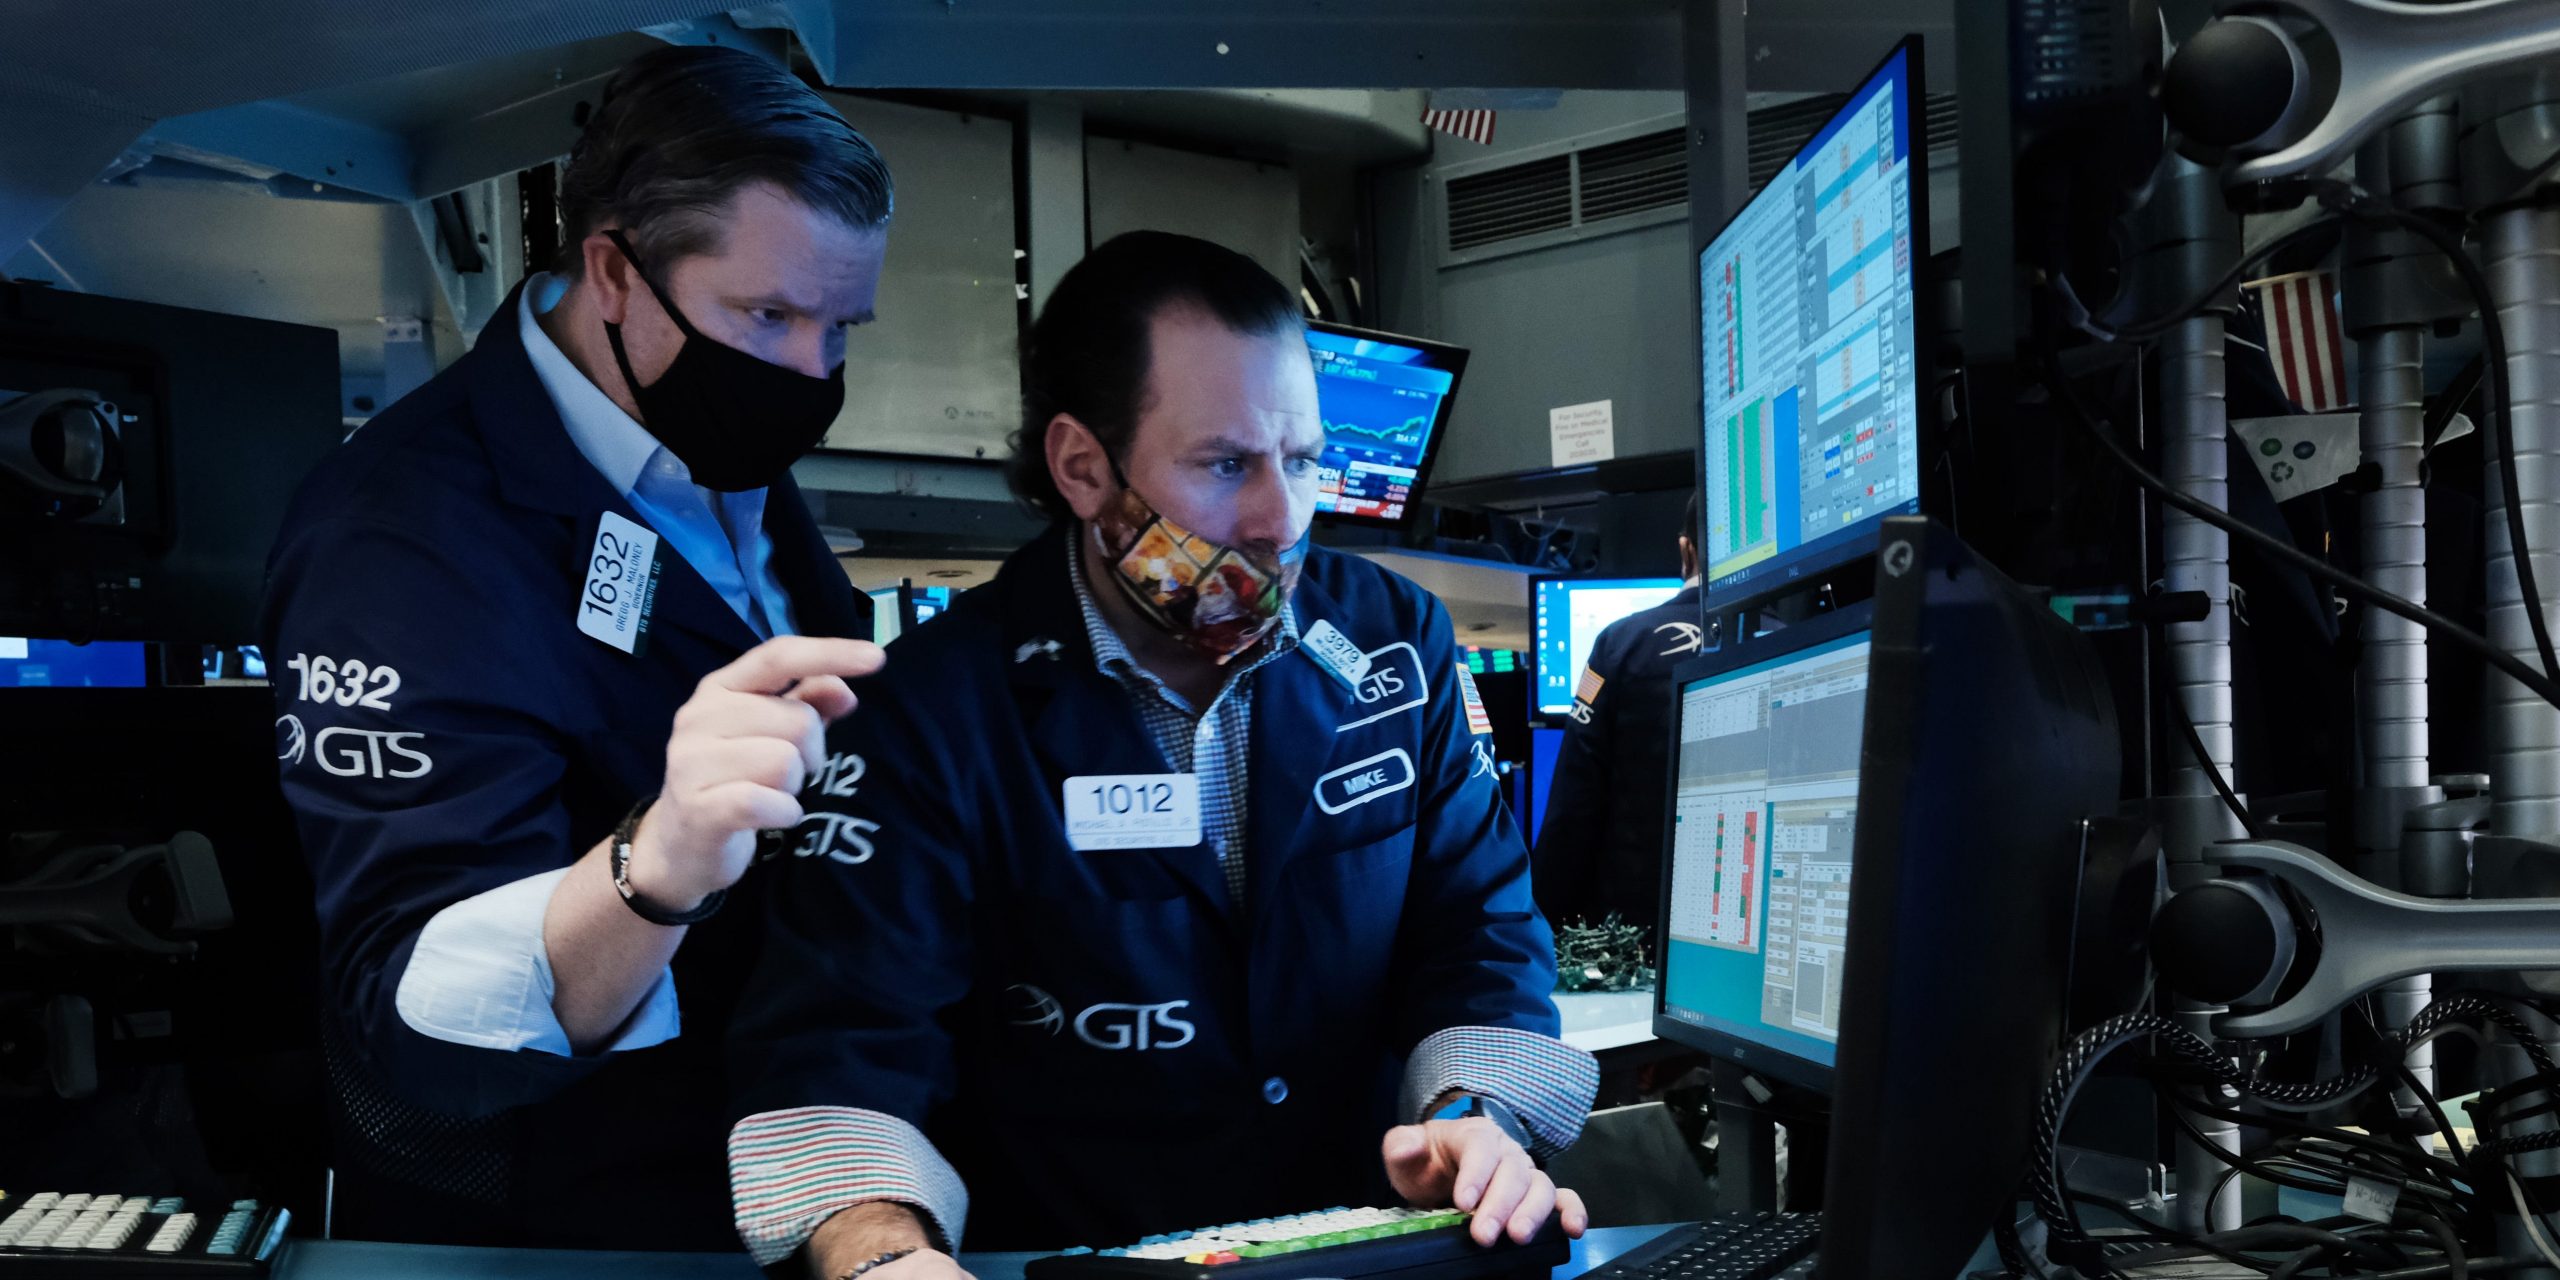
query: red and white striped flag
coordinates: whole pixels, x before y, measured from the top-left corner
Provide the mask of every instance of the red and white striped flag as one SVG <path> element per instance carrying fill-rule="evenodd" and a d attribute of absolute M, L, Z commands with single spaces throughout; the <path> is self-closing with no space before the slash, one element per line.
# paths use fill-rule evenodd
<path fill-rule="evenodd" d="M 1426 127 L 1483 145 L 1490 145 L 1493 139 L 1496 112 L 1488 109 L 1451 110 L 1447 109 L 1424 109 L 1421 118 Z"/>
<path fill-rule="evenodd" d="M 2268 353 L 2278 379 L 2289 398 L 2307 412 L 2320 413 L 2351 407 L 2354 397 L 2346 381 L 2345 350 L 2337 301 L 2337 275 L 2329 270 L 2297 273 L 2251 282 L 2244 286 L 2257 297 L 2269 343 Z"/>

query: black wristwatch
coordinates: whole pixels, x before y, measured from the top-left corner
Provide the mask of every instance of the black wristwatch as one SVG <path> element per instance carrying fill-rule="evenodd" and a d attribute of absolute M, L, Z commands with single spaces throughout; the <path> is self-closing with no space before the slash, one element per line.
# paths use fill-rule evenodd
<path fill-rule="evenodd" d="M 1530 1135 L 1509 1108 L 1497 1101 L 1472 1093 L 1460 1093 L 1449 1103 L 1433 1113 L 1429 1118 L 1435 1120 L 1452 1120 L 1480 1116 L 1491 1120 L 1495 1127 L 1526 1151 L 1532 1147 Z"/>
<path fill-rule="evenodd" d="M 656 797 L 652 795 L 641 799 L 619 825 L 613 835 L 610 856 L 612 881 L 623 902 L 639 917 L 653 924 L 672 927 L 697 923 L 715 914 L 725 900 L 726 889 L 714 891 L 688 912 L 668 912 L 649 904 L 638 895 L 629 878 L 629 868 L 634 834 L 643 816 Z"/>
<path fill-rule="evenodd" d="M 838 1280 L 856 1280 L 873 1270 L 904 1258 L 921 1250 L 911 1247 L 885 1252 L 870 1259 L 845 1272 Z"/>

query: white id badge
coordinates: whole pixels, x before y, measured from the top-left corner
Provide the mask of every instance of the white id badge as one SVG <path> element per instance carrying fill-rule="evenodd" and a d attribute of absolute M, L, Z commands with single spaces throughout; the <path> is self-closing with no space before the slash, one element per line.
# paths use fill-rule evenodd
<path fill-rule="evenodd" d="M 1183 773 L 1073 776 L 1063 782 L 1062 808 L 1070 847 L 1078 851 L 1156 848 L 1187 848 L 1201 843 L 1203 833 L 1197 775 Z"/>
<path fill-rule="evenodd" d="M 659 535 L 613 511 L 604 511 L 587 565 L 584 584 L 577 599 L 577 624 L 580 631 L 626 653 L 639 654 L 645 645 L 659 572 Z"/>
<path fill-rule="evenodd" d="M 1327 620 L 1318 620 L 1300 634 L 1300 647 L 1348 688 L 1357 690 L 1368 672 L 1371 658 Z"/>

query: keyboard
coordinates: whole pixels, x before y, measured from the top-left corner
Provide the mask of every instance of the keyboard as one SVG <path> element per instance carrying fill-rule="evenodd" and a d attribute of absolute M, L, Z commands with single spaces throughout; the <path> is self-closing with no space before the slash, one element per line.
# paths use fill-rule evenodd
<path fill-rule="evenodd" d="M 23 1200 L 0 1198 L 0 1275 L 77 1277 L 83 1280 L 185 1276 L 256 1276 L 265 1275 L 291 1220 L 288 1210 L 241 1199 L 220 1210 L 196 1211 L 180 1198 L 46 1192 Z"/>
<path fill-rule="evenodd" d="M 1676 1228 L 1592 1273 L 1585 1280 L 1777 1280 L 1811 1276 L 1814 1251 L 1820 1240 L 1820 1213 L 1783 1213 L 1722 1213 L 1689 1228 Z"/>
<path fill-rule="evenodd" d="M 1477 1245 L 1467 1230 L 1470 1215 L 1453 1210 L 1339 1207 L 1318 1212 L 1233 1223 L 1148 1237 L 1132 1245 L 1100 1249 L 1081 1247 L 1027 1263 L 1025 1280 L 1293 1280 L 1390 1276 L 1397 1280 L 1461 1280 L 1544 1272 L 1569 1259 L 1571 1243 L 1552 1219 L 1526 1244 L 1514 1244 L 1506 1237 L 1492 1247 Z"/>

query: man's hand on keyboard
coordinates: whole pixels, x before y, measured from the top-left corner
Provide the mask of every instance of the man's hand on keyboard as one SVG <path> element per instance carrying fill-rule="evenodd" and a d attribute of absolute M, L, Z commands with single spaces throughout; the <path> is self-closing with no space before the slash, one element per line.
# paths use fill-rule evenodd
<path fill-rule="evenodd" d="M 921 1214 L 902 1202 L 872 1200 L 838 1212 L 821 1224 L 803 1249 L 811 1280 L 836 1280 L 862 1264 L 892 1251 L 913 1250 L 905 1256 L 865 1273 L 864 1280 L 974 1280 L 950 1255 L 933 1248 Z"/>
<path fill-rule="evenodd" d="M 1478 1116 L 1454 1120 L 1434 1120 L 1389 1130 L 1382 1146 L 1385 1169 L 1396 1191 L 1415 1206 L 1449 1206 L 1474 1214 L 1470 1232 L 1479 1244 L 1492 1245 L 1507 1233 L 1515 1243 L 1527 1243 L 1552 1212 L 1568 1236 L 1581 1237 L 1589 1216 L 1576 1192 L 1557 1187 L 1546 1173 L 1535 1166 L 1527 1152 L 1487 1118 Z"/>

